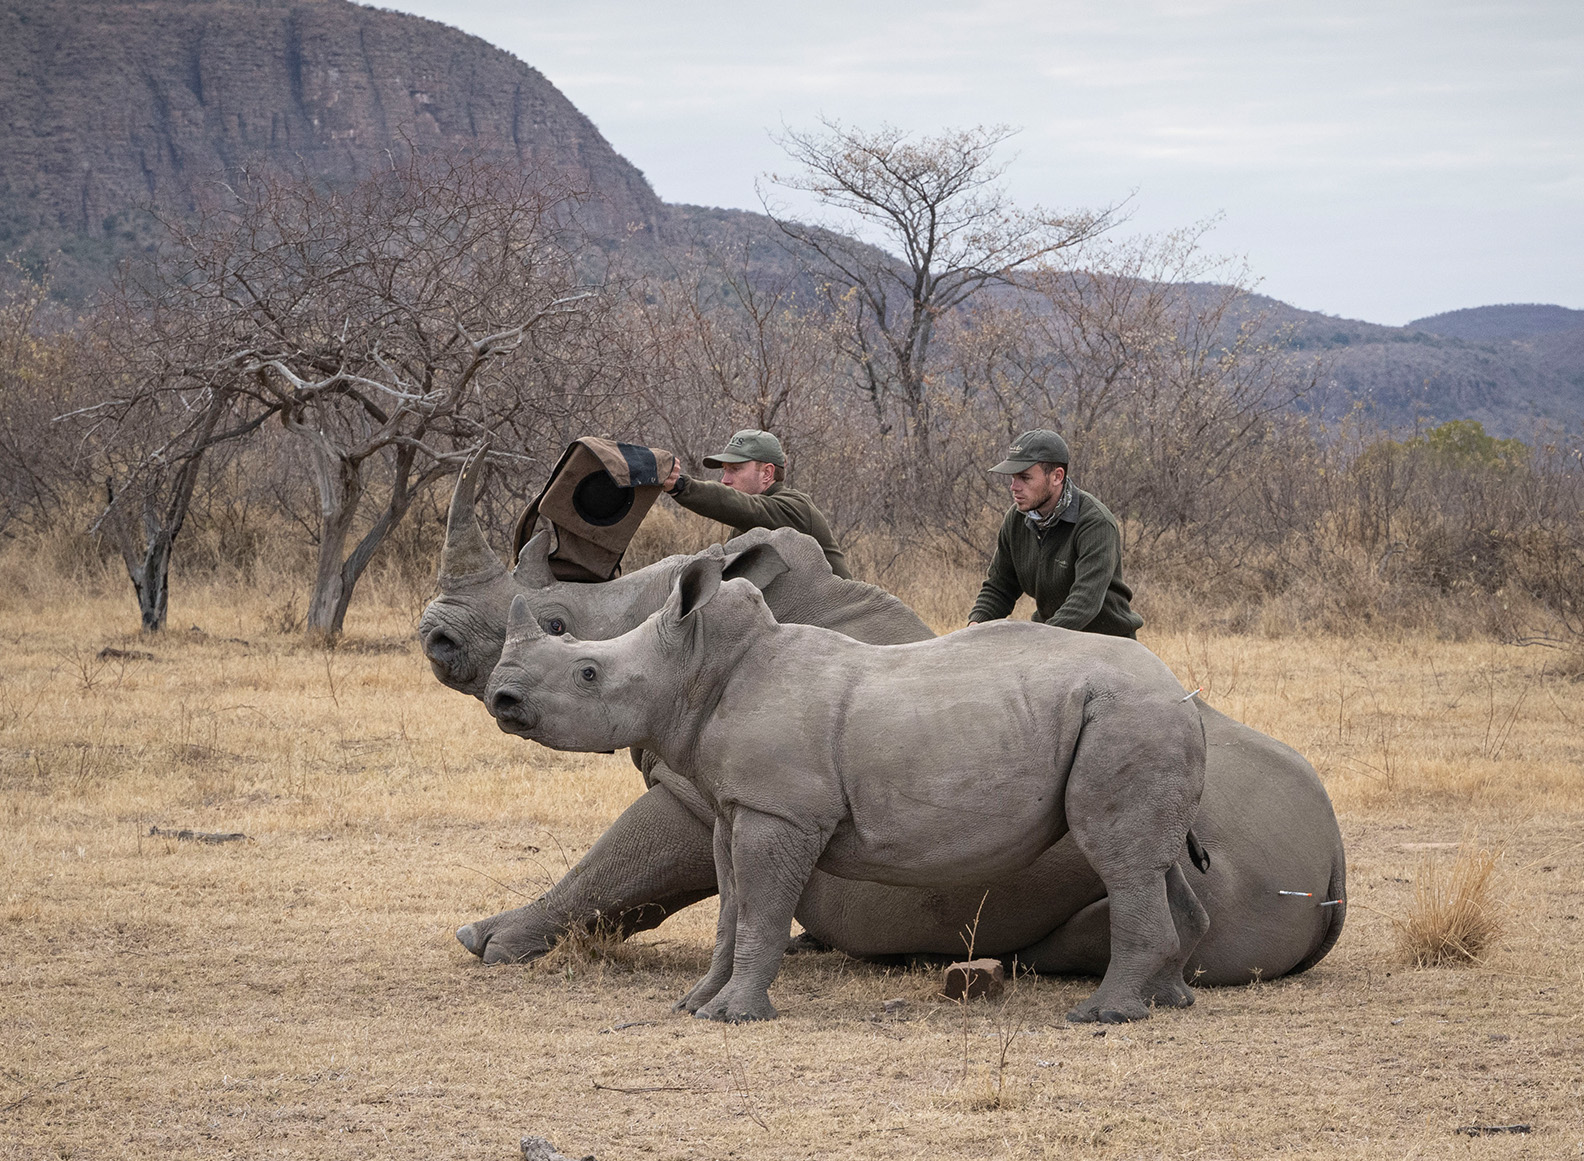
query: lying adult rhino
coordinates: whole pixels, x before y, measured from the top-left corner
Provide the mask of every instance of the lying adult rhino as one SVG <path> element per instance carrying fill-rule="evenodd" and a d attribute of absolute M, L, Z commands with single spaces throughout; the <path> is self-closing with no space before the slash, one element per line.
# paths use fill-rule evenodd
<path fill-rule="evenodd" d="M 1312 768 L 1298 753 L 1196 701 L 1207 742 L 1206 783 L 1193 829 L 1212 859 L 1207 873 L 1188 876 L 1211 918 L 1188 966 L 1201 984 L 1233 984 L 1305 970 L 1325 956 L 1341 932 L 1346 903 L 1320 909 L 1315 902 L 1343 898 L 1345 869 L 1341 839 L 1330 803 Z M 1051 973 L 1102 974 L 1109 961 L 1109 907 L 1103 884 L 1069 837 L 1028 867 L 986 889 L 919 889 L 839 879 L 816 872 L 798 906 L 797 919 L 814 939 L 854 955 L 962 954 L 962 933 L 983 902 L 975 953 L 1017 957 L 1023 965 Z M 642 760 L 649 789 L 624 812 L 567 875 L 534 903 L 461 926 L 457 938 L 487 962 L 515 962 L 541 956 L 571 927 L 604 923 L 624 935 L 654 927 L 671 913 L 716 893 L 711 836 L 713 810 L 690 784 L 650 754 Z M 531 539 L 511 572 L 493 555 L 473 515 L 477 465 L 462 473 L 453 496 L 436 598 L 424 612 L 419 635 L 437 678 L 451 687 L 480 698 L 501 651 L 511 599 L 521 591 L 543 598 L 543 627 L 589 639 L 618 636 L 661 607 L 687 557 L 671 557 L 602 585 L 553 581 L 544 537 Z M 778 621 L 815 623 L 875 644 L 924 640 L 933 635 L 911 610 L 882 589 L 833 577 L 816 542 L 790 531 L 755 531 L 729 542 L 727 573 L 755 580 Z M 1278 895 L 1279 890 L 1313 891 L 1314 900 Z"/>
<path fill-rule="evenodd" d="M 1147 1018 L 1155 1005 L 1186 1007 L 1194 1001 L 1183 971 L 1209 920 L 1178 865 L 1204 780 L 1204 731 L 1198 714 L 1165 664 L 1137 641 L 1013 622 L 903 645 L 873 646 L 826 628 L 776 622 L 758 588 L 747 577 L 723 581 L 724 558 L 705 553 L 686 563 L 664 608 L 621 637 L 597 642 L 547 634 L 528 595 L 514 597 L 502 656 L 488 683 L 485 702 L 502 729 L 558 749 L 592 751 L 632 745 L 655 753 L 701 792 L 716 811 L 713 842 L 721 912 L 710 970 L 680 1004 L 701 1017 L 732 1021 L 775 1017 L 767 989 L 779 970 L 796 908 L 816 867 L 842 878 L 915 886 L 989 883 L 1017 872 L 1069 833 L 1104 883 L 1111 910 L 1110 959 L 1098 990 L 1068 1013 L 1069 1020 L 1119 1022 Z"/>

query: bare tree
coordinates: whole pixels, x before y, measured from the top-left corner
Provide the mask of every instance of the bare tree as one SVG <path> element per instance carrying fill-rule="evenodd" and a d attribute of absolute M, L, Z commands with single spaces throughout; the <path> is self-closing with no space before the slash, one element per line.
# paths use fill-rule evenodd
<path fill-rule="evenodd" d="M 186 522 L 205 460 L 216 449 L 246 438 L 279 410 L 271 400 L 255 398 L 244 378 L 227 369 L 215 352 L 229 349 L 223 315 L 190 309 L 171 289 L 187 273 L 185 263 L 158 262 L 124 267 L 82 324 L 73 375 L 81 405 L 56 416 L 56 425 L 72 433 L 76 454 L 71 458 L 74 475 L 89 491 L 101 491 L 105 502 L 89 531 L 109 539 L 121 556 L 138 600 L 142 629 L 151 632 L 163 629 L 168 611 L 169 571 L 176 542 Z"/>
<path fill-rule="evenodd" d="M 505 357 L 531 351 L 530 367 L 541 364 L 593 292 L 579 284 L 573 265 L 576 193 L 563 183 L 495 166 L 472 156 L 413 156 L 349 187 L 330 187 L 302 175 L 245 173 L 195 225 L 171 219 L 172 254 L 154 275 L 163 310 L 204 322 L 209 343 L 207 376 L 253 408 L 276 415 L 303 454 L 318 499 L 317 560 L 307 619 L 310 633 L 339 634 L 356 583 L 380 546 L 423 490 L 458 466 L 462 450 L 497 429 L 526 424 L 547 407 L 542 380 L 504 374 Z"/>
<path fill-rule="evenodd" d="M 0 270 L 5 285 L 0 291 L 0 534 L 5 534 L 13 522 L 36 525 L 63 502 L 62 490 L 71 480 L 66 464 L 70 456 L 51 420 L 72 405 L 77 390 L 71 371 L 77 348 L 70 320 L 59 317 L 49 307 L 49 282 L 14 267 Z"/>
<path fill-rule="evenodd" d="M 988 286 L 1009 283 L 1020 272 L 1095 237 L 1113 223 L 1113 209 L 1060 214 L 1016 209 L 999 183 L 1006 164 L 994 161 L 995 150 L 1013 134 L 1006 126 L 977 127 L 918 138 L 888 125 L 867 132 L 827 119 L 822 132 L 785 131 L 778 141 L 801 172 L 769 175 L 773 185 L 810 195 L 844 219 L 807 226 L 761 200 L 786 236 L 813 257 L 817 273 L 832 283 L 847 323 L 847 341 L 863 390 L 884 433 L 892 400 L 900 403 L 914 445 L 923 450 L 930 442 L 930 348 L 940 319 Z M 839 231 L 857 226 L 857 237 Z"/>
<path fill-rule="evenodd" d="M 943 337 L 949 353 L 938 379 L 955 390 L 941 393 L 942 438 L 919 491 L 948 513 L 941 527 L 978 535 L 975 507 L 1004 505 L 1004 492 L 986 485 L 982 469 L 1016 433 L 1034 427 L 1056 427 L 1066 433 L 1075 453 L 1074 474 L 1125 518 L 1124 529 L 1135 544 L 1151 545 L 1169 534 L 1180 556 L 1185 534 L 1199 540 L 1197 552 L 1227 559 L 1225 529 L 1256 502 L 1261 473 L 1256 468 L 1274 430 L 1314 381 L 1315 365 L 1289 350 L 1252 297 L 1243 267 L 1203 253 L 1202 226 L 1165 234 L 1087 246 L 1083 268 L 1037 264 L 1020 278 L 1017 292 L 986 297 L 955 317 Z"/>
<path fill-rule="evenodd" d="M 676 451 L 689 471 L 702 471 L 701 458 L 714 451 L 731 431 L 749 426 L 775 431 L 787 449 L 789 478 L 812 491 L 840 538 L 873 515 L 876 491 L 871 480 L 874 452 L 861 402 L 852 395 L 837 323 L 821 301 L 797 293 L 797 275 L 775 276 L 755 269 L 746 250 L 734 266 L 713 255 L 693 255 L 663 277 L 636 284 L 628 300 L 627 327 L 633 333 L 629 409 L 624 428 Z"/>

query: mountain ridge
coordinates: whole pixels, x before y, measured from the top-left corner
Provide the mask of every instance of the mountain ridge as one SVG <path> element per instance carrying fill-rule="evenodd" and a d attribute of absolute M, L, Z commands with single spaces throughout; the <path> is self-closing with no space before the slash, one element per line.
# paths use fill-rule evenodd
<path fill-rule="evenodd" d="M 19 253 L 37 267 L 53 254 L 57 287 L 89 289 L 116 256 L 146 245 L 151 232 L 138 207 L 154 202 L 191 207 L 201 187 L 256 157 L 288 160 L 332 181 L 353 178 L 384 162 L 389 148 L 467 145 L 568 177 L 596 195 L 583 217 L 609 247 L 638 242 L 663 264 L 704 259 L 726 269 L 742 262 L 776 277 L 799 277 L 773 221 L 752 211 L 664 204 L 643 176 L 553 84 L 533 67 L 483 40 L 428 18 L 336 0 L 0 0 L 0 37 L 11 49 L 0 62 L 0 253 Z M 1501 304 L 1444 312 L 1397 327 L 1327 316 L 1256 294 L 1246 309 L 1268 311 L 1279 343 L 1324 359 L 1334 399 L 1320 413 L 1334 418 L 1360 407 L 1378 423 L 1399 427 L 1454 418 L 1476 418 L 1499 434 L 1524 434 L 1542 425 L 1578 428 L 1584 421 L 1584 312 L 1548 304 Z"/>

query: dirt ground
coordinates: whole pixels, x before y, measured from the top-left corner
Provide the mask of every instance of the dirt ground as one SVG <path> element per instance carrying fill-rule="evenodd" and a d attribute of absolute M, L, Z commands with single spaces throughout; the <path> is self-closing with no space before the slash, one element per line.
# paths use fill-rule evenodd
<path fill-rule="evenodd" d="M 935 1000 L 939 973 L 873 966 L 832 953 L 791 957 L 772 991 L 781 1020 L 729 1029 L 673 1014 L 670 1007 L 707 964 L 715 916 L 707 903 L 620 947 L 559 953 L 534 966 L 484 968 L 455 942 L 454 927 L 532 898 L 578 857 L 642 786 L 626 758 L 560 756 L 499 734 L 481 708 L 434 683 L 410 638 L 417 610 L 394 605 L 362 613 L 341 649 L 328 653 L 272 631 L 268 602 L 196 601 L 163 639 L 130 637 L 125 597 L 81 598 L 40 615 L 27 594 L 0 597 L 0 1058 L 0 1157 L 516 1157 L 520 1136 L 543 1135 L 570 1157 L 1343 1157 L 1584 1157 L 1584 687 L 1540 652 L 1482 643 L 1151 636 L 1147 641 L 1214 704 L 1296 746 L 1315 762 L 1336 801 L 1349 851 L 1350 918 L 1338 948 L 1303 976 L 1199 992 L 1195 1008 L 1103 1030 L 1061 1019 L 1095 981 L 1023 977 L 1004 1001 L 959 1006 Z M 1479 965 L 1419 970 L 1404 965 L 1394 939 L 1427 861 L 1452 859 L 1462 841 L 1501 852 L 1497 883 L 1505 936 Z M 245 833 L 246 839 L 212 844 L 149 834 L 151 828 Z M 1522 1125 L 1529 1131 L 1468 1136 L 1460 1128 Z M 153 656 L 99 657 L 105 645 Z"/>

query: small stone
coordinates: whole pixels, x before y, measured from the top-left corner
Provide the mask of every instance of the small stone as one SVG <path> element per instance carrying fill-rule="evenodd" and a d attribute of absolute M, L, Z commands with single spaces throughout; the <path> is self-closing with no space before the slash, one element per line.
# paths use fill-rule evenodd
<path fill-rule="evenodd" d="M 885 1014 L 889 1017 L 896 1017 L 902 1014 L 907 1005 L 907 1001 L 903 998 L 893 998 L 882 1001 Z"/>
<path fill-rule="evenodd" d="M 1005 970 L 1000 961 L 986 958 L 954 963 L 945 970 L 942 993 L 947 999 L 995 998 L 1003 992 L 1005 983 Z"/>

